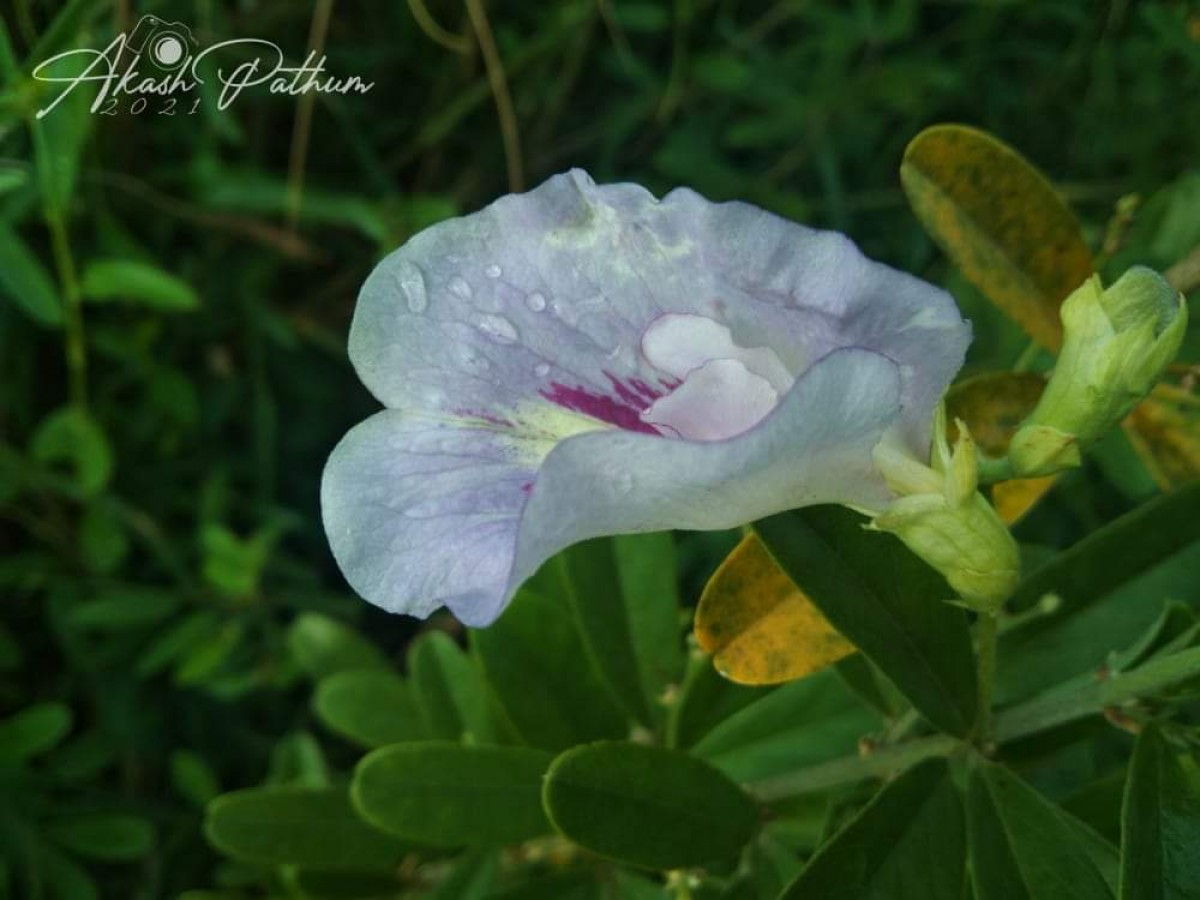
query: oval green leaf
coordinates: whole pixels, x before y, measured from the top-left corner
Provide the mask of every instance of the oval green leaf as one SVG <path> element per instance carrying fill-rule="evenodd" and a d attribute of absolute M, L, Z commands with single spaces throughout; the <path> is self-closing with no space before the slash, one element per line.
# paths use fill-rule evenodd
<path fill-rule="evenodd" d="M 298 616 L 289 628 L 287 635 L 288 648 L 299 666 L 311 677 L 318 679 L 342 671 L 366 669 L 384 669 L 387 665 L 379 648 L 350 626 L 322 614 L 307 612 Z"/>
<path fill-rule="evenodd" d="M 344 791 L 288 787 L 250 789 L 223 795 L 209 803 L 205 824 L 205 833 L 210 843 L 220 851 L 239 860 L 266 865 L 302 865 L 308 869 L 388 870 L 398 865 L 408 850 L 403 844 L 373 828 L 357 814 Z"/>
<path fill-rule="evenodd" d="M 18 307 L 36 321 L 48 326 L 61 326 L 64 316 L 61 302 L 56 286 L 38 257 L 32 253 L 16 232 L 8 225 L 0 224 L 0 289 Z"/>
<path fill-rule="evenodd" d="M 521 739 L 534 746 L 557 752 L 587 741 L 623 736 L 628 733 L 628 722 L 590 664 L 571 609 L 566 601 L 528 588 L 522 588 L 499 620 L 489 628 L 471 630 L 470 639 L 501 709 Z"/>
<path fill-rule="evenodd" d="M 72 727 L 73 716 L 69 707 L 59 702 L 46 702 L 29 706 L 7 719 L 0 721 L 0 764 L 16 764 L 50 750 L 62 740 Z"/>
<path fill-rule="evenodd" d="M 1035 341 L 1054 351 L 1061 345 L 1062 333 L 1058 310 L 1062 300 L 1092 274 L 1095 265 L 1072 210 L 1043 175 L 1010 146 L 979 130 L 959 125 L 938 125 L 925 129 L 908 145 L 901 167 L 901 181 L 913 210 L 926 229 L 969 280 L 1021 326 Z"/>
<path fill-rule="evenodd" d="M 389 746 L 369 754 L 358 764 L 350 793 L 356 808 L 372 825 L 397 836 L 437 846 L 499 846 L 519 843 L 551 831 L 541 804 L 541 781 L 553 758 L 551 754 L 527 748 L 485 746 L 463 746 L 449 742 L 433 741 Z"/>
<path fill-rule="evenodd" d="M 1144 730 L 1136 744 L 1126 786 L 1122 816 L 1122 843 L 1120 868 L 1121 900 L 1186 900 L 1200 896 L 1200 783 L 1186 775 L 1174 752 L 1156 727 L 1151 725 Z"/>
<path fill-rule="evenodd" d="M 371 749 L 405 741 L 418 740 L 427 737 L 408 686 L 401 678 L 387 671 L 351 670 L 336 673 L 321 680 L 316 689 L 313 700 L 314 712 L 327 728 L 360 745 Z"/>
<path fill-rule="evenodd" d="M 94 261 L 84 269 L 81 281 L 81 291 L 84 297 L 94 302 L 132 301 L 160 311 L 190 311 L 199 307 L 200 299 L 188 283 L 154 265 L 135 260 L 111 259 Z"/>
<path fill-rule="evenodd" d="M 477 664 L 444 632 L 434 631 L 422 635 L 409 647 L 408 662 L 415 704 L 423 724 L 423 732 L 436 739 L 461 740 L 486 743 L 494 741 L 496 729 L 486 685 Z"/>
<path fill-rule="evenodd" d="M 928 720 L 941 729 L 960 736 L 973 727 L 976 705 L 975 670 L 965 611 L 946 602 L 954 595 L 942 578 L 891 535 L 865 530 L 862 516 L 840 507 L 820 506 L 788 512 L 757 521 L 752 527 L 776 562 L 841 634 L 868 656 Z"/>
<path fill-rule="evenodd" d="M 60 845 L 82 857 L 103 861 L 126 861 L 139 859 L 149 853 L 154 844 L 154 828 L 144 819 L 137 816 L 118 814 L 93 813 L 75 815 L 48 823 L 45 827 L 46 834 Z"/>
<path fill-rule="evenodd" d="M 967 813 L 972 879 L 976 900 L 1103 900 L 1114 897 L 1117 860 L 1115 851 L 1102 837 L 1049 801 L 1005 767 L 984 762 L 973 772 L 968 788 Z"/>
<path fill-rule="evenodd" d="M 672 869 L 735 858 L 757 829 L 758 809 L 750 797 L 718 770 L 684 752 L 625 742 L 602 742 L 571 749 L 557 758 L 546 777 L 543 798 L 551 822 L 564 836 L 600 855 L 652 869 Z"/>
<path fill-rule="evenodd" d="M 782 895 L 779 900 L 844 897 L 876 897 L 891 900 L 959 900 L 963 895 L 966 855 L 961 801 L 952 783 L 944 760 L 929 760 L 909 770 L 884 787 L 833 839 L 824 845 Z"/>

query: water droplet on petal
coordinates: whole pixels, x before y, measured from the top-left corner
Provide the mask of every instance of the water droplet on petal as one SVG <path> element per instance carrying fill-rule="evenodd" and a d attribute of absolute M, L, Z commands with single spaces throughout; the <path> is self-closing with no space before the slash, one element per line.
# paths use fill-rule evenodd
<path fill-rule="evenodd" d="M 550 364 L 544 363 L 538 363 L 534 368 L 535 375 L 539 377 L 544 377 L 548 375 L 550 371 Z"/>
<path fill-rule="evenodd" d="M 422 313 L 428 306 L 427 291 L 422 271 L 413 263 L 406 260 L 401 262 L 395 275 L 396 280 L 400 287 L 410 311 L 416 314 Z"/>
<path fill-rule="evenodd" d="M 514 325 L 507 319 L 501 316 L 488 314 L 480 317 L 478 324 L 478 328 L 498 343 L 507 344 L 514 343 L 518 338 L 518 333 Z"/>
<path fill-rule="evenodd" d="M 545 310 L 547 303 L 545 296 L 541 293 L 536 291 L 527 295 L 525 299 L 526 305 L 531 311 L 538 312 Z"/>
<path fill-rule="evenodd" d="M 628 494 L 634 488 L 634 477 L 629 471 L 609 471 L 609 476 L 612 480 L 613 487 L 619 494 Z"/>
<path fill-rule="evenodd" d="M 459 276 L 454 276 L 449 282 L 448 286 L 450 291 L 457 296 L 464 299 L 469 299 L 472 295 L 472 289 L 465 279 Z"/>
<path fill-rule="evenodd" d="M 494 263 L 489 265 L 485 269 L 485 273 L 487 277 L 494 279 L 498 278 L 502 275 L 502 270 L 500 266 Z"/>

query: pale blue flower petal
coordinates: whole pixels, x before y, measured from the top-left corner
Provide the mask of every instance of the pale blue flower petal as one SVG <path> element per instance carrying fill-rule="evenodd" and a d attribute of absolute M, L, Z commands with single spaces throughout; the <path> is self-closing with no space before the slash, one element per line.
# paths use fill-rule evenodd
<path fill-rule="evenodd" d="M 482 211 L 423 231 L 378 265 L 360 293 L 349 351 L 362 380 L 388 409 L 351 431 L 331 457 L 322 488 L 323 513 L 336 558 L 355 590 L 383 608 L 423 615 L 444 604 L 469 625 L 492 621 L 518 586 L 552 553 L 585 537 L 670 528 L 726 528 L 784 509 L 827 501 L 878 509 L 890 496 L 871 462 L 871 449 L 884 435 L 918 455 L 927 450 L 932 409 L 962 362 L 970 331 L 947 294 L 923 282 L 867 259 L 843 236 L 804 228 L 742 203 L 714 204 L 683 188 L 659 200 L 636 185 L 597 186 L 578 170 L 552 179 L 527 194 L 504 197 Z M 671 422 L 700 424 L 695 435 L 711 439 L 756 424 L 728 439 L 688 441 L 665 437 L 646 410 L 680 386 L 679 359 L 702 364 L 715 346 L 747 371 L 690 386 L 692 397 L 721 396 L 744 382 L 760 387 L 758 404 L 736 429 L 693 414 L 686 395 L 657 407 Z M 667 335 L 701 334 L 694 352 L 669 342 L 655 367 L 641 344 L 652 324 L 671 314 L 705 317 Z M 760 422 L 772 393 L 784 396 Z"/>

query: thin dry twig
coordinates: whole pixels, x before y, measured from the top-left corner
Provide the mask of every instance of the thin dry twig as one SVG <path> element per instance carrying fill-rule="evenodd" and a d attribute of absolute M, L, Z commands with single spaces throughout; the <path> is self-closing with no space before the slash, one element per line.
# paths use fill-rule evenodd
<path fill-rule="evenodd" d="M 489 83 L 497 109 L 507 165 L 508 184 L 510 192 L 520 192 L 524 186 L 524 176 L 519 134 L 516 118 L 503 66 L 486 13 L 480 0 L 466 0 L 466 6 L 485 65 Z"/>

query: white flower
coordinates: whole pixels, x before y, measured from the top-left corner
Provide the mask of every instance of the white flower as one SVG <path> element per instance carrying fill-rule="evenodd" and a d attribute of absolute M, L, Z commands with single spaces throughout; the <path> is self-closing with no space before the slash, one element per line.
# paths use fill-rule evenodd
<path fill-rule="evenodd" d="M 553 177 L 530 193 L 503 197 L 481 212 L 426 229 L 378 265 L 361 292 L 350 337 L 350 355 L 362 380 L 386 408 L 351 431 L 331 454 L 322 485 L 323 516 L 334 554 L 354 589 L 384 609 L 424 616 L 444 604 L 469 626 L 494 621 L 520 584 L 553 554 L 575 542 L 602 535 L 672 529 L 725 529 L 786 509 L 829 502 L 882 511 L 894 499 L 871 456 L 886 433 L 888 446 L 927 463 L 933 410 L 963 360 L 970 332 L 947 293 L 866 258 L 843 235 L 806 229 L 744 203 L 712 203 L 684 188 L 659 200 L 636 184 L 596 185 L 583 171 Z"/>

